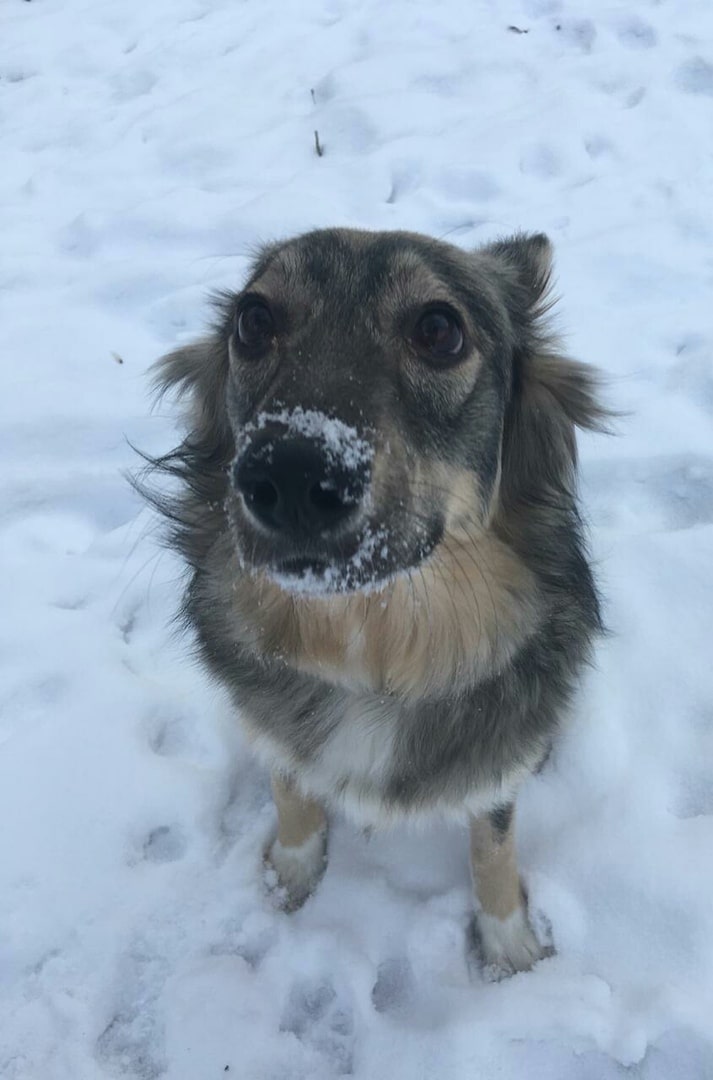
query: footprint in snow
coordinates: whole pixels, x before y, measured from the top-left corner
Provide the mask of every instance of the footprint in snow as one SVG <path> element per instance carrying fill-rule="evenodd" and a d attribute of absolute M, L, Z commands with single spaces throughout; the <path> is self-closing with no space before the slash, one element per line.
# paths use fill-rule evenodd
<path fill-rule="evenodd" d="M 189 742 L 187 723 L 184 717 L 173 715 L 167 716 L 156 714 L 150 716 L 146 722 L 148 740 L 148 744 L 152 752 L 161 757 L 171 757 L 182 753 L 186 748 Z"/>
<path fill-rule="evenodd" d="M 162 825 L 150 831 L 143 844 L 142 854 L 145 861 L 155 863 L 165 863 L 177 861 L 186 853 L 187 841 L 181 830 L 178 826 Z"/>
<path fill-rule="evenodd" d="M 561 165 L 555 152 L 548 145 L 544 144 L 535 144 L 527 148 L 522 155 L 520 161 L 520 172 L 544 180 L 555 178 L 561 173 Z"/>
<path fill-rule="evenodd" d="M 312 101 L 316 105 L 322 105 L 327 103 L 337 96 L 339 89 L 339 84 L 332 71 L 315 83 L 311 90 Z"/>
<path fill-rule="evenodd" d="M 667 381 L 668 386 L 676 391 L 684 391 L 698 406 L 713 414 L 713 341 L 708 335 L 692 332 L 682 336 L 675 346 L 675 361 L 670 365 Z M 696 232 L 698 237 L 705 234 L 705 222 L 695 219 L 687 225 Z"/>
<path fill-rule="evenodd" d="M 649 24 L 643 20 L 634 16 L 620 23 L 617 34 L 620 43 L 630 49 L 649 49 L 655 46 L 658 40 L 655 29 Z"/>
<path fill-rule="evenodd" d="M 156 827 L 141 836 L 132 837 L 126 861 L 129 867 L 134 867 L 142 863 L 157 864 L 176 862 L 185 855 L 188 844 L 184 833 L 180 826 L 164 824 Z"/>
<path fill-rule="evenodd" d="M 555 31 L 563 40 L 566 44 L 587 54 L 591 52 L 597 36 L 597 32 L 594 22 L 588 19 L 569 19 L 556 22 Z"/>
<path fill-rule="evenodd" d="M 165 1071 L 164 1065 L 155 1055 L 155 1047 L 153 1019 L 149 1020 L 138 1009 L 119 1012 L 115 1015 L 98 1038 L 96 1046 L 96 1055 L 101 1062 L 107 1065 L 119 1074 L 138 1080 L 157 1080 Z"/>
<path fill-rule="evenodd" d="M 396 1013 L 401 1011 L 413 1000 L 415 985 L 412 968 L 408 960 L 404 957 L 393 957 L 384 961 L 379 965 L 376 981 L 372 989 L 371 997 L 375 1010 L 380 1013 Z"/>
<path fill-rule="evenodd" d="M 713 97 L 713 63 L 697 55 L 679 66 L 674 75 L 674 80 L 679 89 L 688 94 Z"/>
<path fill-rule="evenodd" d="M 250 913 L 243 919 L 229 920 L 222 928 L 221 938 L 210 949 L 211 955 L 236 955 L 242 958 L 252 970 L 257 970 L 277 941 L 278 935 L 274 919 L 262 911 L 255 911 Z"/>
<path fill-rule="evenodd" d="M 617 156 L 616 148 L 610 139 L 605 136 L 599 135 L 593 135 L 585 140 L 584 145 L 585 151 L 592 160 L 609 157 L 613 157 Z"/>
<path fill-rule="evenodd" d="M 35 72 L 25 71 L 18 68 L 9 68 L 11 69 L 0 70 L 0 83 L 16 84 L 21 83 L 35 76 Z"/>
<path fill-rule="evenodd" d="M 162 1038 L 156 1015 L 156 1002 L 168 975 L 168 967 L 164 958 L 154 953 L 149 942 L 136 942 L 121 960 L 117 974 L 117 998 L 113 1013 L 95 1043 L 95 1055 L 100 1062 L 115 1074 L 130 1077 L 134 1080 L 156 1080 L 165 1073 L 166 1067 L 162 1059 Z"/>
<path fill-rule="evenodd" d="M 626 95 L 623 101 L 623 107 L 626 109 L 632 109 L 639 105 L 646 95 L 646 88 L 641 86 L 636 88 Z"/>
<path fill-rule="evenodd" d="M 337 1075 L 350 1075 L 353 1070 L 354 1024 L 352 1006 L 338 994 L 330 980 L 311 979 L 295 984 L 290 993 L 283 1014 L 279 1030 L 292 1033 L 303 1043 L 311 1047 L 325 1057 Z"/>

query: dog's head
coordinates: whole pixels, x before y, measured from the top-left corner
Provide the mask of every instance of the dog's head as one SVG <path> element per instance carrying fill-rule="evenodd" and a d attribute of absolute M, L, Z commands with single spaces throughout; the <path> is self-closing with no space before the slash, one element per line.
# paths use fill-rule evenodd
<path fill-rule="evenodd" d="M 417 234 L 324 230 L 270 246 L 260 254 L 242 292 L 220 298 L 221 320 L 216 335 L 206 343 L 177 351 L 164 364 L 162 383 L 181 383 L 194 390 L 194 426 L 183 453 L 202 459 L 203 480 L 194 478 L 194 489 L 211 476 L 210 501 L 221 491 L 219 513 L 227 513 L 240 561 L 250 570 L 267 575 L 287 590 L 332 593 L 371 589 L 423 563 L 454 531 L 481 533 L 489 526 L 507 484 L 527 484 L 528 471 L 546 472 L 557 454 L 573 464 L 572 421 L 592 425 L 598 415 L 585 370 L 556 356 L 542 323 L 551 264 L 550 242 L 543 235 L 517 236 L 470 253 Z M 537 411 L 558 409 L 562 423 L 545 440 L 535 435 Z M 521 423 L 522 404 L 529 396 L 535 429 Z M 517 446 L 512 445 L 512 431 L 519 427 Z"/>

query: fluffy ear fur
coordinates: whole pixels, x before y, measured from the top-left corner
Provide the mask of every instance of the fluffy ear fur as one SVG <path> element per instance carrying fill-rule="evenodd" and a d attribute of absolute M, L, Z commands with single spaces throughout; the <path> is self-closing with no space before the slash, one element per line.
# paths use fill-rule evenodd
<path fill-rule="evenodd" d="M 190 566 L 200 568 L 210 546 L 224 526 L 224 503 L 227 493 L 227 467 L 234 454 L 234 442 L 226 411 L 227 349 L 221 335 L 217 330 L 213 336 L 175 350 L 158 361 L 154 368 L 154 385 L 159 397 L 172 391 L 186 400 L 186 434 L 180 445 L 170 453 L 156 458 L 141 453 L 148 466 L 140 476 L 132 478 L 133 485 L 170 523 L 165 539 L 168 546 L 178 548 Z M 149 483 L 155 473 L 179 481 L 178 493 L 157 490 Z"/>
<path fill-rule="evenodd" d="M 542 234 L 520 234 L 491 244 L 486 250 L 497 264 L 515 339 L 512 360 L 512 391 L 505 425 L 503 451 L 503 483 L 513 497 L 516 491 L 530 499 L 546 496 L 549 503 L 556 494 L 558 503 L 573 501 L 576 457 L 575 426 L 590 429 L 603 429 L 608 413 L 598 400 L 598 379 L 594 370 L 563 355 L 560 344 L 548 325 L 547 316 L 554 302 L 551 294 L 552 248 L 548 238 Z"/>
<path fill-rule="evenodd" d="M 497 261 L 516 340 L 513 359 L 513 395 L 531 399 L 532 406 L 538 409 L 558 407 L 571 423 L 583 428 L 598 430 L 605 428 L 609 412 L 598 400 L 598 377 L 593 369 L 562 355 L 560 344 L 548 325 L 547 316 L 555 301 L 551 293 L 553 260 L 552 245 L 544 234 L 518 234 L 494 243 L 485 250 Z"/>
<path fill-rule="evenodd" d="M 189 432 L 187 437 L 203 442 L 231 439 L 225 404 L 225 392 L 228 366 L 227 349 L 218 331 L 213 335 L 177 349 L 163 357 L 153 366 L 153 386 L 160 398 L 174 390 L 179 398 L 187 398 Z"/>
<path fill-rule="evenodd" d="M 599 402 L 597 371 L 563 355 L 560 343 L 548 324 L 547 315 L 554 301 L 551 296 L 552 255 L 550 243 L 544 235 L 520 236 L 493 244 L 488 251 L 498 260 L 515 339 L 512 356 L 512 385 L 503 432 L 499 527 L 530 562 L 537 564 L 539 576 L 563 597 L 573 589 L 587 598 L 592 626 L 600 627 L 598 604 L 590 574 L 576 496 L 576 428 L 604 429 L 610 412 Z"/>
<path fill-rule="evenodd" d="M 518 233 L 511 237 L 499 240 L 485 248 L 499 263 L 511 292 L 511 307 L 520 320 L 525 317 L 535 318 L 544 314 L 549 306 L 548 296 L 551 280 L 553 261 L 552 245 L 545 233 L 531 234 Z"/>

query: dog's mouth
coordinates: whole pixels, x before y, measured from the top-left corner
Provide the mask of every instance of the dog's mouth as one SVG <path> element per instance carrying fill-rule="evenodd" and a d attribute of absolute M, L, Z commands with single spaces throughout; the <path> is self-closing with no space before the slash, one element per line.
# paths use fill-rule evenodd
<path fill-rule="evenodd" d="M 386 529 L 371 529 L 367 528 L 350 554 L 335 554 L 290 555 L 266 564 L 263 572 L 284 590 L 295 594 L 327 595 L 378 590 L 395 572 L 389 568 L 389 538 Z"/>
<path fill-rule="evenodd" d="M 297 595 L 320 596 L 340 595 L 360 592 L 377 591 L 389 581 L 388 576 L 375 574 L 365 578 L 350 568 L 326 561 L 322 562 L 302 559 L 289 560 L 278 566 L 265 568 L 264 573 L 272 582 L 280 587 L 283 591 Z"/>
<path fill-rule="evenodd" d="M 430 557 L 442 536 L 443 526 L 435 521 L 429 529 L 420 531 L 417 536 L 404 537 L 384 525 L 374 526 L 367 525 L 348 544 L 344 538 L 338 548 L 316 541 L 312 544 L 296 546 L 272 545 L 263 537 L 252 537 L 249 542 L 238 522 L 234 521 L 234 533 L 241 563 L 250 573 L 266 577 L 284 591 L 296 595 L 327 596 L 378 592 L 395 579 L 414 570 Z"/>

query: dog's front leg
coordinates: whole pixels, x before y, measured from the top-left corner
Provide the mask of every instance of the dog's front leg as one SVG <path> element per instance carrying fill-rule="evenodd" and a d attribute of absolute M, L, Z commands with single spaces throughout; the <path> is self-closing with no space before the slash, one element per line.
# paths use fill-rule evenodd
<path fill-rule="evenodd" d="M 301 795 L 290 780 L 275 773 L 272 778 L 272 789 L 278 817 L 277 834 L 266 856 L 268 864 L 272 866 L 277 875 L 279 886 L 285 890 L 286 898 L 284 905 L 287 910 L 293 910 L 301 906 L 314 890 L 324 871 L 326 860 L 327 828 L 326 816 L 320 804 Z"/>
<path fill-rule="evenodd" d="M 526 898 L 518 873 L 514 839 L 514 804 L 508 804 L 470 822 L 470 849 L 475 891 L 480 907 L 474 916 L 473 927 L 474 944 L 486 978 L 500 979 L 519 971 L 529 970 L 537 960 L 552 952 L 539 944 L 529 923 Z"/>

